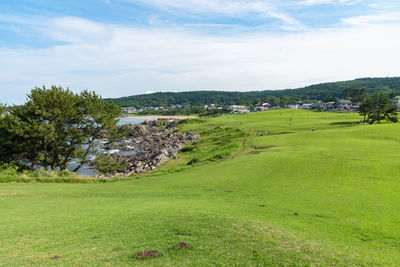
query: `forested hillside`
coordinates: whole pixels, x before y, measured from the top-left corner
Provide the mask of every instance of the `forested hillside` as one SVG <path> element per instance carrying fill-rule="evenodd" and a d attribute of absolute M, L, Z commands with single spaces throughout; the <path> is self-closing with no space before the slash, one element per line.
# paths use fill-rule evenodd
<path fill-rule="evenodd" d="M 299 101 L 328 100 L 335 98 L 343 98 L 343 90 L 346 88 L 365 88 L 368 94 L 381 93 L 389 95 L 395 95 L 400 94 L 400 77 L 394 77 L 392 78 L 365 78 L 348 81 L 346 81 L 318 84 L 296 89 L 255 91 L 249 92 L 234 92 L 212 91 L 199 91 L 172 93 L 159 93 L 131 96 L 113 99 L 114 102 L 123 107 L 134 107 L 138 108 L 143 107 L 167 106 L 179 104 L 184 105 L 201 105 L 213 103 L 218 105 L 235 104 L 240 104 L 253 105 L 262 102 L 267 102 L 273 105 L 278 105 L 282 106 L 295 103 Z"/>

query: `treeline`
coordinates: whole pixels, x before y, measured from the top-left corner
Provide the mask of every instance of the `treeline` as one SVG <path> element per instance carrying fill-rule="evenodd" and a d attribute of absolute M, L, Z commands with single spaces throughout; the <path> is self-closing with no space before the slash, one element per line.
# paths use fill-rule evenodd
<path fill-rule="evenodd" d="M 400 95 L 400 77 L 392 78 L 365 78 L 348 81 L 336 82 L 319 84 L 296 89 L 255 91 L 247 92 L 200 91 L 172 93 L 168 92 L 133 96 L 111 99 L 113 102 L 122 107 L 133 107 L 137 108 L 150 107 L 167 107 L 172 105 L 193 106 L 199 106 L 212 103 L 216 105 L 224 106 L 233 104 L 253 106 L 263 102 L 267 102 L 274 106 L 285 106 L 289 104 L 295 104 L 301 101 L 306 102 L 310 102 L 318 100 L 330 101 L 347 97 L 344 92 L 346 88 L 356 88 L 365 89 L 366 94 L 371 95 L 378 93 L 390 96 Z"/>

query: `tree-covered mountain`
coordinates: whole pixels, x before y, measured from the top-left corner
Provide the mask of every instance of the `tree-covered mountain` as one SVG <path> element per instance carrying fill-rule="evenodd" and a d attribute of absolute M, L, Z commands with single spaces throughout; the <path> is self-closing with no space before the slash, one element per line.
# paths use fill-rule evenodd
<path fill-rule="evenodd" d="M 123 107 L 133 107 L 137 108 L 146 107 L 153 107 L 177 105 L 203 105 L 212 103 L 218 105 L 236 104 L 253 105 L 264 102 L 267 102 L 273 105 L 278 105 L 283 106 L 301 101 L 329 100 L 337 98 L 344 98 L 343 91 L 347 88 L 364 88 L 369 95 L 376 93 L 381 93 L 392 96 L 400 94 L 400 77 L 385 78 L 364 78 L 348 81 L 344 81 L 318 84 L 296 89 L 273 90 L 242 92 L 210 91 L 196 91 L 172 93 L 170 92 L 140 95 L 111 99 L 117 104 Z"/>

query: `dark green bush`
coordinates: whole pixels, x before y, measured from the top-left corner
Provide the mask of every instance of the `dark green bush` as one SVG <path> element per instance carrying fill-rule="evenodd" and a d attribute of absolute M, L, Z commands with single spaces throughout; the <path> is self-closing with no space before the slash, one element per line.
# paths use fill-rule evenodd
<path fill-rule="evenodd" d="M 181 149 L 180 148 L 180 152 L 184 153 L 189 152 L 191 152 L 195 150 L 195 146 L 187 146 L 185 147 Z"/>
<path fill-rule="evenodd" d="M 200 160 L 197 158 L 193 158 L 192 160 L 187 163 L 187 165 L 194 165 L 200 163 Z"/>
<path fill-rule="evenodd" d="M 103 154 L 99 154 L 96 159 L 95 161 L 95 165 L 99 173 L 106 174 L 113 172 L 117 172 L 122 171 L 126 168 L 126 165 L 121 163 L 121 162 L 112 158 L 108 155 Z"/>

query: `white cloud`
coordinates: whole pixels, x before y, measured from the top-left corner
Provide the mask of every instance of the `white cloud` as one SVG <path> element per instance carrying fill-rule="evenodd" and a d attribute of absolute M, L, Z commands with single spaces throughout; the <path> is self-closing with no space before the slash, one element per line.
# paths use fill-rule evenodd
<path fill-rule="evenodd" d="M 313 5 L 330 4 L 344 4 L 351 5 L 359 3 L 363 1 L 364 0 L 303 0 L 305 1 L 301 1 L 297 4 L 304 5 Z"/>
<path fill-rule="evenodd" d="M 265 0 L 188 0 L 184 1 L 178 0 L 124 0 L 126 1 L 135 2 L 139 1 L 149 5 L 155 6 L 161 8 L 182 10 L 197 14 L 201 13 L 210 14 L 215 13 L 220 15 L 233 16 L 238 16 L 247 15 L 250 13 L 254 13 L 258 15 L 277 19 L 288 25 L 295 26 L 301 28 L 301 23 L 289 15 L 277 9 L 273 3 L 277 1 Z"/>
<path fill-rule="evenodd" d="M 380 23 L 395 22 L 395 21 L 399 22 L 400 20 L 400 12 L 390 12 L 392 13 L 378 14 L 370 15 L 358 16 L 347 18 L 342 19 L 341 22 L 346 25 L 368 25 Z"/>
<path fill-rule="evenodd" d="M 321 30 L 310 32 L 299 32 L 281 35 L 269 35 L 265 33 L 238 34 L 227 37 L 203 35 L 176 28 L 148 29 L 102 24 L 77 18 L 67 17 L 49 21 L 43 31 L 56 40 L 69 41 L 69 43 L 46 49 L 0 48 L 0 102 L 11 101 L 22 103 L 26 92 L 35 85 L 60 85 L 74 89 L 94 89 L 105 97 L 113 97 L 143 93 L 147 91 L 217 90 L 254 90 L 292 88 L 319 82 L 339 80 L 370 76 L 399 76 L 400 72 L 398 68 L 400 36 L 392 33 L 399 32 L 400 23 L 381 25 Z"/>

